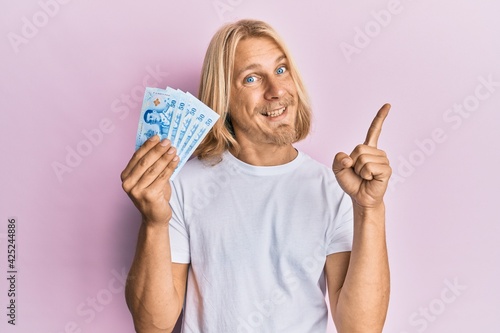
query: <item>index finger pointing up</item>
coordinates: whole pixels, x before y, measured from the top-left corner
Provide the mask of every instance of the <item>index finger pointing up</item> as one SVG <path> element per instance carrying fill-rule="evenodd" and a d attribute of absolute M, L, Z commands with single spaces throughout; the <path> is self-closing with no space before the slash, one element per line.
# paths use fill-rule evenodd
<path fill-rule="evenodd" d="M 383 123 L 388 114 L 391 107 L 390 104 L 384 104 L 375 117 L 370 126 L 364 143 L 366 145 L 374 147 L 377 147 L 378 139 L 381 133 Z"/>

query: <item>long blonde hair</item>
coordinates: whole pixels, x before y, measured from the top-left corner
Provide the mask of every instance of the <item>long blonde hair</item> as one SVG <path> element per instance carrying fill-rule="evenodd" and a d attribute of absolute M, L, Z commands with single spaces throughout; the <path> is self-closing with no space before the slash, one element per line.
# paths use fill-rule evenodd
<path fill-rule="evenodd" d="M 230 89 L 233 75 L 234 61 L 237 45 L 241 40 L 251 37 L 266 37 L 271 39 L 281 48 L 289 63 L 291 75 L 296 86 L 298 97 L 298 107 L 295 128 L 297 136 L 295 142 L 302 140 L 309 134 L 311 123 L 311 112 L 310 103 L 303 82 L 295 64 L 285 44 L 273 28 L 263 21 L 253 20 L 242 20 L 226 25 L 219 29 L 213 37 L 206 52 L 202 72 L 199 90 L 199 99 L 219 114 L 220 118 L 193 154 L 203 160 L 213 160 L 215 164 L 220 160 L 221 154 L 230 147 L 238 153 L 239 145 L 235 139 L 229 115 L 229 103 Z"/>

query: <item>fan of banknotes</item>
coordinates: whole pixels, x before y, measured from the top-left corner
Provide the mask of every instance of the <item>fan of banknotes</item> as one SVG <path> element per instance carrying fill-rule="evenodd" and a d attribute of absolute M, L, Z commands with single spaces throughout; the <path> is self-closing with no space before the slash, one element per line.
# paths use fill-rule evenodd
<path fill-rule="evenodd" d="M 171 178 L 173 180 L 180 170 L 184 165 L 218 119 L 219 115 L 188 92 L 173 89 L 168 86 L 166 89 L 154 88 L 146 88 L 142 106 L 136 140 L 136 150 L 149 138 L 155 135 L 159 135 L 161 139 L 169 139 L 177 150 L 177 154 L 180 159 L 179 163 Z"/>

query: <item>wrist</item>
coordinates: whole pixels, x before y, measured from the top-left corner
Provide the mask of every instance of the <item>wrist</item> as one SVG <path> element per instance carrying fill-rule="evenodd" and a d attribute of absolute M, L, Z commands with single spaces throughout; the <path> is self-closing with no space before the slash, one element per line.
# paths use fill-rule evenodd
<path fill-rule="evenodd" d="M 385 213 L 385 204 L 382 200 L 381 202 L 374 205 L 366 206 L 361 205 L 357 203 L 357 202 L 353 200 L 352 202 L 353 204 L 353 210 L 363 214 L 370 213 Z"/>
<path fill-rule="evenodd" d="M 146 230 L 150 230 L 154 232 L 164 232 L 164 231 L 169 229 L 169 220 L 160 221 L 156 220 L 146 219 L 148 218 L 144 217 L 142 219 L 142 227 L 146 229 Z"/>
<path fill-rule="evenodd" d="M 360 205 L 353 201 L 353 210 L 354 220 L 362 223 L 373 222 L 379 224 L 385 224 L 385 206 L 384 201 L 377 205 L 368 207 Z"/>

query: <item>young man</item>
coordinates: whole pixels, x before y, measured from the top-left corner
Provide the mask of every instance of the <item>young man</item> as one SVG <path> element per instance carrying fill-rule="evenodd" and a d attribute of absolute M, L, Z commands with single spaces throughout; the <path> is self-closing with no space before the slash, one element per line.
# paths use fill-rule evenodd
<path fill-rule="evenodd" d="M 310 333 L 325 332 L 328 313 L 324 296 L 327 286 L 333 320 L 339 333 L 381 332 L 387 311 L 389 295 L 389 272 L 385 239 L 385 211 L 383 198 L 391 172 L 386 154 L 377 148 L 377 141 L 390 106 L 382 106 L 370 127 L 364 144 L 358 145 L 350 155 L 341 152 L 334 157 L 333 172 L 291 146 L 308 134 L 310 125 L 310 107 L 300 75 L 285 45 L 273 29 L 263 22 L 244 20 L 223 27 L 214 36 L 206 54 L 200 87 L 200 99 L 220 114 L 221 118 L 194 154 L 199 157 L 188 162 L 173 183 L 169 179 L 178 162 L 175 147 L 155 136 L 137 150 L 122 174 L 123 187 L 143 216 L 135 257 L 129 275 L 126 294 L 137 332 L 171 332 L 184 307 L 183 332 L 285 332 Z"/>

